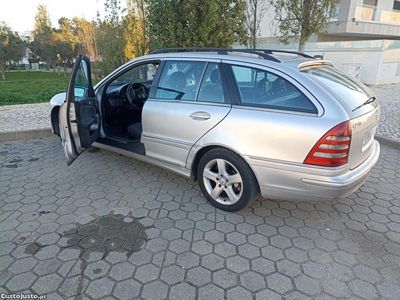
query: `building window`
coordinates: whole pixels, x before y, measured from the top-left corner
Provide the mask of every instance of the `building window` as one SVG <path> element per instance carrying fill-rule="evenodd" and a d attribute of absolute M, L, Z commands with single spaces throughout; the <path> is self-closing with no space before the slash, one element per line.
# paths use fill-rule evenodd
<path fill-rule="evenodd" d="M 364 5 L 375 6 L 377 5 L 377 0 L 364 0 L 363 3 Z"/>
<path fill-rule="evenodd" d="M 400 1 L 394 1 L 393 8 L 395 10 L 396 10 L 400 11 Z"/>

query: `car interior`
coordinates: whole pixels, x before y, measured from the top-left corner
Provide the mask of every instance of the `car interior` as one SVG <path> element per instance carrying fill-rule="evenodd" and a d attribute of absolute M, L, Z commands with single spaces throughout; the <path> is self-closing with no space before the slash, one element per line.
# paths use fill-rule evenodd
<path fill-rule="evenodd" d="M 125 72 L 112 81 L 105 89 L 102 99 L 103 123 L 103 128 L 108 138 L 99 140 L 99 142 L 141 154 L 145 154 L 144 146 L 140 142 L 142 130 L 141 116 L 143 107 L 145 102 L 149 96 L 151 86 L 160 62 L 144 63 Z"/>

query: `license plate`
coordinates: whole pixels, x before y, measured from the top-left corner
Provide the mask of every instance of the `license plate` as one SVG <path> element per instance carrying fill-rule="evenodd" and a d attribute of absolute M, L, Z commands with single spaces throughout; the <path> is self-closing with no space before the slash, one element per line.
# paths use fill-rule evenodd
<path fill-rule="evenodd" d="M 372 132 L 373 130 L 371 129 L 367 131 L 366 131 L 363 138 L 363 142 L 362 144 L 363 146 L 367 144 L 371 139 L 373 135 Z"/>

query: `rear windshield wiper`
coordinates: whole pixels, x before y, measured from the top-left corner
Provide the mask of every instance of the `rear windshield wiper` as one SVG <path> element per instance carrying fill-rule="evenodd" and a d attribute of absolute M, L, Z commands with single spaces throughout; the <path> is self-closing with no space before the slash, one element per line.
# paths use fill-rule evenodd
<path fill-rule="evenodd" d="M 362 104 L 352 110 L 353 112 L 358 109 L 364 106 L 365 105 L 369 104 L 375 101 L 376 99 L 377 98 L 373 96 L 371 97 L 366 101 Z"/>

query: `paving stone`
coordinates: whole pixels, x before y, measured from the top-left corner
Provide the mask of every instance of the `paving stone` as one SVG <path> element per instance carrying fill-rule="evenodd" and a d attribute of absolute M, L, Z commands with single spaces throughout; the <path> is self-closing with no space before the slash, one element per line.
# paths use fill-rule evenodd
<path fill-rule="evenodd" d="M 118 299 L 126 300 L 136 298 L 139 294 L 141 285 L 133 279 L 129 279 L 116 284 L 113 294 Z"/>
<path fill-rule="evenodd" d="M 375 287 L 369 283 L 366 282 L 358 279 L 356 279 L 349 283 L 349 286 L 352 292 L 356 295 L 364 299 L 374 299 L 378 298 L 378 295 Z"/>
<path fill-rule="evenodd" d="M 350 296 L 350 294 L 348 286 L 344 283 L 337 279 L 333 278 L 327 278 L 329 279 L 325 279 L 322 283 L 323 290 L 327 293 L 331 295 L 340 299 L 346 298 L 346 297 Z"/>
<path fill-rule="evenodd" d="M 213 283 L 223 288 L 223 289 L 227 289 L 231 287 L 236 286 L 238 281 L 237 274 L 231 271 L 225 269 L 213 273 Z"/>
<path fill-rule="evenodd" d="M 202 286 L 210 282 L 211 282 L 211 272 L 208 270 L 202 267 L 196 267 L 192 269 L 191 269 L 187 272 L 186 279 L 186 281 L 196 286 Z"/>
<path fill-rule="evenodd" d="M 300 270 L 300 265 L 288 260 L 281 260 L 276 263 L 279 273 L 283 274 L 290 277 L 295 277 L 302 273 L 301 268 Z"/>
<path fill-rule="evenodd" d="M 310 277 L 303 275 L 300 276 L 294 279 L 295 285 L 298 290 L 308 295 L 313 296 L 314 296 L 319 293 L 321 289 L 318 281 Z"/>
<path fill-rule="evenodd" d="M 41 276 L 53 273 L 55 273 L 62 264 L 61 261 L 55 258 L 52 258 L 52 259 L 41 261 L 35 266 L 33 270 L 37 275 Z"/>
<path fill-rule="evenodd" d="M 267 278 L 267 283 L 269 288 L 274 291 L 280 294 L 284 294 L 293 289 L 293 286 L 291 280 L 287 277 L 283 275 L 278 273 L 270 274 Z"/>
<path fill-rule="evenodd" d="M 227 291 L 227 299 L 236 300 L 252 300 L 253 298 L 252 293 L 249 291 L 239 286 L 240 287 L 235 287 Z"/>
<path fill-rule="evenodd" d="M 35 267 L 38 262 L 35 258 L 31 257 L 27 257 L 16 261 L 9 267 L 9 269 L 13 274 L 17 274 L 24 273 L 28 271 L 30 271 Z"/>
<path fill-rule="evenodd" d="M 255 292 L 264 288 L 265 286 L 265 281 L 263 277 L 257 273 L 253 272 L 254 271 L 250 271 L 240 275 L 240 285 L 244 288 L 252 292 Z"/>
<path fill-rule="evenodd" d="M 195 299 L 196 291 L 196 289 L 192 286 L 186 283 L 180 283 L 176 285 L 171 287 L 170 290 L 169 296 L 170 300 L 190 300 Z"/>
<path fill-rule="evenodd" d="M 145 283 L 152 281 L 158 278 L 160 272 L 160 268 L 150 264 L 149 264 L 142 266 L 138 267 L 135 273 L 135 279 L 139 280 L 140 282 Z"/>
<path fill-rule="evenodd" d="M 186 253 L 179 254 L 177 258 L 177 264 L 182 267 L 186 269 L 188 269 L 199 265 L 200 261 L 200 259 L 198 255 L 194 253 L 190 252 L 184 252 Z"/>
<path fill-rule="evenodd" d="M 166 267 L 162 270 L 161 274 L 160 279 L 167 283 L 168 285 L 172 285 L 183 281 L 185 276 L 185 270 L 182 268 L 175 265 L 174 265 Z"/>
<path fill-rule="evenodd" d="M 21 291 L 25 289 L 28 289 L 36 279 L 38 277 L 31 272 L 25 272 L 27 273 L 19 274 L 14 276 L 8 281 L 6 285 L 5 285 L 7 289 L 13 292 Z"/>
<path fill-rule="evenodd" d="M 219 287 L 215 285 L 211 284 L 208 285 L 200 288 L 199 289 L 199 293 L 198 291 L 199 299 L 201 299 L 216 300 L 223 299 L 224 295 L 224 290 Z"/>
<path fill-rule="evenodd" d="M 168 291 L 168 286 L 164 283 L 160 281 L 154 281 L 156 282 L 149 283 L 144 286 L 141 294 L 142 298 L 150 300 L 157 299 L 164 299 L 167 297 Z"/>
<path fill-rule="evenodd" d="M 237 273 L 241 273 L 250 270 L 250 265 L 249 260 L 239 256 L 235 256 L 228 258 L 226 261 L 227 268 Z"/>
<path fill-rule="evenodd" d="M 49 294 L 49 293 L 57 291 L 59 286 L 63 280 L 63 278 L 56 274 L 50 274 L 39 278 L 32 287 L 33 291 L 34 291 L 39 295 Z"/>
<path fill-rule="evenodd" d="M 101 279 L 97 279 L 93 281 L 91 281 L 86 291 L 87 294 L 91 297 L 95 299 L 98 299 L 105 296 L 110 295 L 115 284 L 114 282 L 107 278 L 103 278 Z"/>
<path fill-rule="evenodd" d="M 84 273 L 89 279 L 93 280 L 95 279 L 104 277 L 107 273 L 110 268 L 110 265 L 103 261 L 96 261 L 98 262 L 89 263 L 85 269 Z"/>

